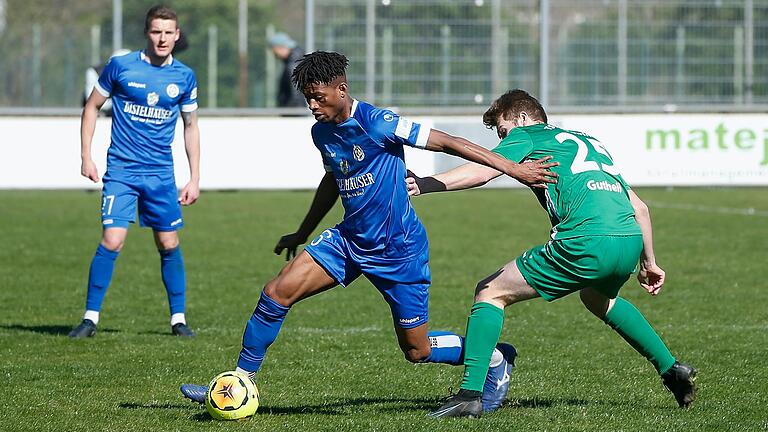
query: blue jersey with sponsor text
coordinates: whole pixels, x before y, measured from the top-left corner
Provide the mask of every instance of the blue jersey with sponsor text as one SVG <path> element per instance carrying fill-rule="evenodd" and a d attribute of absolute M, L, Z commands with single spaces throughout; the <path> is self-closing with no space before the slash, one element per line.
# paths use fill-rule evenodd
<path fill-rule="evenodd" d="M 180 110 L 188 113 L 197 109 L 197 84 L 194 72 L 187 66 L 171 57 L 165 65 L 155 66 L 149 63 L 142 51 L 137 51 L 111 58 L 101 74 L 95 88 L 103 96 L 112 98 L 113 109 L 111 135 L 111 144 L 108 151 L 107 170 L 146 173 L 160 173 L 174 170 L 171 145 L 174 139 L 176 124 Z"/>
<path fill-rule="evenodd" d="M 423 251 L 427 244 L 426 232 L 411 205 L 404 179 L 406 175 L 403 145 L 424 148 L 428 139 L 430 128 L 415 123 L 388 110 L 375 107 L 367 103 L 354 101 L 350 118 L 339 124 L 317 122 L 312 129 L 312 135 L 315 146 L 320 150 L 326 170 L 335 176 L 345 213 L 344 219 L 337 227 L 349 241 L 351 253 L 374 260 L 393 261 L 410 258 Z"/>

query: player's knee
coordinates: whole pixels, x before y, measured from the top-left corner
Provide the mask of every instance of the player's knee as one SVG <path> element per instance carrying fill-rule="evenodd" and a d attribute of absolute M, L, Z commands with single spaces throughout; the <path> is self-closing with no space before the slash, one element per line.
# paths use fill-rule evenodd
<path fill-rule="evenodd" d="M 122 249 L 125 240 L 122 238 L 112 237 L 105 236 L 101 242 L 102 246 L 111 251 L 118 252 Z"/>
<path fill-rule="evenodd" d="M 424 361 L 429 357 L 430 351 L 429 349 L 422 349 L 415 347 L 410 347 L 403 350 L 404 355 L 406 360 L 412 363 L 420 363 Z"/>
<path fill-rule="evenodd" d="M 160 235 L 156 234 L 155 239 L 156 246 L 160 250 L 170 250 L 175 248 L 179 246 L 179 239 L 177 235 L 168 234 L 164 235 Z"/>
<path fill-rule="evenodd" d="M 579 296 L 581 301 L 587 310 L 600 319 L 604 319 L 609 305 L 609 300 L 602 296 L 597 295 L 591 289 L 587 288 L 579 291 Z"/>
<path fill-rule="evenodd" d="M 295 292 L 280 276 L 268 282 L 264 288 L 264 294 L 266 295 L 276 302 L 284 306 L 289 307 L 293 305 L 297 300 Z"/>

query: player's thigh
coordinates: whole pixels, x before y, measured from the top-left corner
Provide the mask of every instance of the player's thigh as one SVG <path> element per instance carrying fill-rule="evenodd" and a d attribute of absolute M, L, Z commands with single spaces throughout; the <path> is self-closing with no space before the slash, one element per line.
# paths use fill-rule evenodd
<path fill-rule="evenodd" d="M 475 294 L 475 302 L 487 302 L 503 308 L 508 305 L 521 301 L 533 298 L 538 297 L 539 293 L 531 287 L 521 273 L 517 265 L 517 261 L 511 261 L 497 271 L 482 280 L 477 284 Z"/>
<path fill-rule="evenodd" d="M 264 289 L 265 293 L 271 298 L 284 306 L 290 306 L 303 299 L 332 288 L 338 284 L 335 278 L 319 264 L 305 251 L 303 251 L 285 265 L 276 278 L 267 283 Z"/>
<path fill-rule="evenodd" d="M 138 206 L 141 225 L 149 227 L 156 231 L 168 232 L 177 230 L 183 227 L 183 221 L 180 203 L 178 201 L 178 193 L 173 173 L 166 173 L 162 174 L 141 175 L 140 195 Z"/>
<path fill-rule="evenodd" d="M 103 179 L 101 215 L 102 225 L 105 231 L 110 228 L 127 228 L 135 219 L 139 191 L 134 187 L 135 176 L 131 175 L 113 175 L 108 172 Z"/>

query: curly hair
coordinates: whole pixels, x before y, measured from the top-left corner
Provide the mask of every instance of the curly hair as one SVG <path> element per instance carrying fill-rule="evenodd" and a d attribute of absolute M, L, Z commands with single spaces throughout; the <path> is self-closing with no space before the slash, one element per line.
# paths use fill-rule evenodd
<path fill-rule="evenodd" d="M 525 91 L 520 89 L 514 89 L 505 93 L 493 102 L 490 107 L 483 115 L 483 123 L 490 129 L 498 126 L 498 120 L 500 117 L 507 119 L 517 116 L 521 112 L 526 112 L 533 120 L 547 122 L 547 116 L 544 109 L 538 100 Z"/>
<path fill-rule="evenodd" d="M 346 77 L 346 69 L 350 61 L 345 56 L 336 52 L 316 51 L 305 55 L 298 61 L 292 73 L 291 78 L 292 82 L 298 91 L 302 91 L 308 86 L 314 84 L 322 84 L 327 85 L 331 83 L 339 77 Z"/>

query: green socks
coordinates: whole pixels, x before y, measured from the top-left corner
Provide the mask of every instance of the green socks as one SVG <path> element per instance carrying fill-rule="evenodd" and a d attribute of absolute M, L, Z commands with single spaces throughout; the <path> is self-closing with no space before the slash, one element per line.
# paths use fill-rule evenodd
<path fill-rule="evenodd" d="M 673 366 L 675 359 L 663 342 L 645 318 L 634 305 L 621 297 L 617 297 L 613 306 L 606 315 L 604 321 L 620 335 L 637 351 L 651 362 L 659 374 L 663 374 Z"/>
<path fill-rule="evenodd" d="M 481 302 L 473 305 L 468 321 L 464 350 L 464 361 L 465 369 L 461 389 L 482 392 L 486 376 L 488 372 L 491 356 L 500 336 L 504 317 L 504 311 L 496 306 L 488 303 Z"/>

